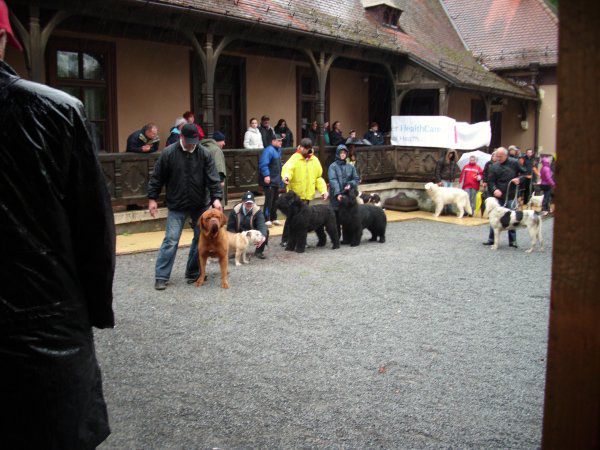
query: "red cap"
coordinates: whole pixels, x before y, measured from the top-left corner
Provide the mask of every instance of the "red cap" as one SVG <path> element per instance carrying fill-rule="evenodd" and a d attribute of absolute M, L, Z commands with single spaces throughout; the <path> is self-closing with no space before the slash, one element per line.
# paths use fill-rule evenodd
<path fill-rule="evenodd" d="M 7 39 L 8 43 L 21 52 L 23 50 L 21 45 L 14 36 L 12 30 L 9 19 L 9 15 L 8 8 L 4 0 L 0 0 L 0 29 L 4 29 L 7 34 Z"/>

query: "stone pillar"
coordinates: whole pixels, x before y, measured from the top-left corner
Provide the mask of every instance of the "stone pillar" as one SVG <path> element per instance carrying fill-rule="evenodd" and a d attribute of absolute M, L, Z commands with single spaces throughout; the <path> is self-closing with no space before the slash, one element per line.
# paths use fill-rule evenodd
<path fill-rule="evenodd" d="M 449 89 L 446 87 L 443 87 L 439 88 L 439 102 L 438 115 L 443 116 L 447 116 L 448 112 L 449 98 Z"/>

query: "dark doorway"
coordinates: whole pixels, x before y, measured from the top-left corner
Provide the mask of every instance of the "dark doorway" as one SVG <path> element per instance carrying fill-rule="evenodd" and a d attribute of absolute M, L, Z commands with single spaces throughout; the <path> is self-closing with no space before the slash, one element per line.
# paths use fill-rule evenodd
<path fill-rule="evenodd" d="M 438 90 L 414 90 L 408 92 L 402 101 L 400 112 L 401 115 L 411 115 L 415 116 L 426 115 L 438 115 L 439 104 L 438 103 Z"/>
<path fill-rule="evenodd" d="M 220 131 L 225 135 L 226 148 L 242 148 L 243 126 L 245 114 L 245 58 L 230 56 L 221 56 L 218 61 L 215 74 L 214 111 L 214 129 Z M 202 107 L 201 91 L 202 81 L 201 65 L 192 53 L 192 103 L 194 110 L 198 112 L 196 116 L 203 122 L 201 115 Z"/>
<path fill-rule="evenodd" d="M 502 124 L 502 111 L 491 112 L 490 122 L 491 132 L 491 138 L 489 148 L 494 149 L 501 146 Z M 479 99 L 471 99 L 471 123 L 476 123 L 486 121 L 486 109 L 484 101 Z"/>
<path fill-rule="evenodd" d="M 384 133 L 389 131 L 391 128 L 391 84 L 388 78 L 377 76 L 369 76 L 368 94 L 369 102 L 369 122 L 377 122 L 379 126 L 379 130 Z"/>
<path fill-rule="evenodd" d="M 306 133 L 309 128 L 312 121 L 316 120 L 316 106 L 318 95 L 318 85 L 316 76 L 312 67 L 297 67 L 297 130 L 301 137 L 306 137 Z M 328 77 L 326 86 L 325 99 L 325 121 L 329 120 L 329 81 L 330 77 Z"/>

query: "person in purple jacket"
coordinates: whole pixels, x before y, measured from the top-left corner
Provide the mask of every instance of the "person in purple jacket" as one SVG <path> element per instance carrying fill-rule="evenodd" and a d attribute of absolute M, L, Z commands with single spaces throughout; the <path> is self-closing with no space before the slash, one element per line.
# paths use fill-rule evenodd
<path fill-rule="evenodd" d="M 552 194 L 552 190 L 556 184 L 553 178 L 553 174 L 550 165 L 550 159 L 547 157 L 543 157 L 541 161 L 542 167 L 540 173 L 540 185 L 541 189 L 544 194 L 542 205 L 542 215 L 548 215 L 550 208 L 550 203 Z"/>

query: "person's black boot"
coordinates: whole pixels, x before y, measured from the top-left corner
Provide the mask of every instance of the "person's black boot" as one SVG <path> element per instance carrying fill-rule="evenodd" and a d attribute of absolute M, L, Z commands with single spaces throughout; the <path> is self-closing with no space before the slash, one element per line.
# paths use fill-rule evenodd
<path fill-rule="evenodd" d="M 166 288 L 167 282 L 164 280 L 156 280 L 155 283 L 155 289 L 158 290 L 165 290 Z"/>
<path fill-rule="evenodd" d="M 518 249 L 518 245 L 516 243 L 512 242 L 510 244 L 509 242 L 509 247 L 512 247 Z"/>
<path fill-rule="evenodd" d="M 481 243 L 485 246 L 489 246 L 493 245 L 493 242 L 488 241 Z"/>

